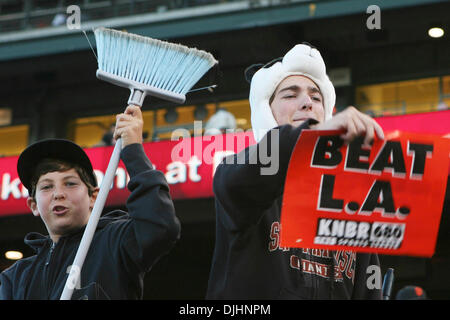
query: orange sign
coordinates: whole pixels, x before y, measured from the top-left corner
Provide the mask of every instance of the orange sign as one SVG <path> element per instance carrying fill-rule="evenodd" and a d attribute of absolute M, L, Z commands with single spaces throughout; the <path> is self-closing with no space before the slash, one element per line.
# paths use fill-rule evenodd
<path fill-rule="evenodd" d="M 340 131 L 323 131 L 303 130 L 291 158 L 285 184 L 281 221 L 281 247 L 314 248 L 336 250 L 350 250 L 360 252 L 376 252 L 382 254 L 393 254 L 430 257 L 434 252 L 446 188 L 449 162 L 450 140 L 436 135 L 411 133 L 397 131 L 385 132 L 386 140 L 375 140 L 371 148 L 364 148 L 359 137 L 346 147 L 339 137 Z"/>

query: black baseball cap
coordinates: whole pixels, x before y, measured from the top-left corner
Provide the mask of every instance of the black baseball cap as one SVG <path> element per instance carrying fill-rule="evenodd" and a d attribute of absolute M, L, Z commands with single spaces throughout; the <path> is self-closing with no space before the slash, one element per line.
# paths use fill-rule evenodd
<path fill-rule="evenodd" d="M 91 183 L 95 188 L 97 185 L 97 180 L 91 163 L 89 158 L 82 148 L 73 142 L 65 139 L 45 139 L 30 145 L 20 154 L 17 164 L 17 171 L 22 184 L 31 192 L 31 182 L 35 170 L 37 166 L 43 159 L 48 158 L 62 160 L 71 163 L 76 164 L 85 169 L 88 174 Z"/>

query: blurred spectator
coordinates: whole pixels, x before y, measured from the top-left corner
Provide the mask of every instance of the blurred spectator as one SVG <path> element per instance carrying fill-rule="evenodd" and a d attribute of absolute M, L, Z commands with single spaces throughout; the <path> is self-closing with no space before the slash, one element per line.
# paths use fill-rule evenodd
<path fill-rule="evenodd" d="M 62 14 L 63 13 L 59 13 L 57 14 L 56 14 L 52 21 L 52 26 L 60 26 L 66 23 L 66 15 Z"/>
<path fill-rule="evenodd" d="M 236 120 L 233 114 L 222 108 L 218 108 L 216 112 L 207 122 L 205 128 L 205 135 L 214 135 L 221 134 L 233 131 L 237 128 Z"/>
<path fill-rule="evenodd" d="M 448 109 L 448 105 L 443 101 L 441 101 L 437 106 L 437 110 L 446 110 Z"/>
<path fill-rule="evenodd" d="M 59 12 L 55 15 L 51 23 L 52 26 L 60 26 L 66 23 L 67 16 L 63 13 L 65 11 L 64 2 L 65 1 L 59 0 L 58 1 L 57 8 Z"/>
<path fill-rule="evenodd" d="M 94 147 L 103 146 L 110 146 L 114 145 L 116 141 L 115 142 L 114 136 L 113 138 L 115 128 L 115 124 L 111 124 L 111 125 L 107 131 L 106 131 L 102 137 L 102 138 L 98 143 L 94 145 Z"/>

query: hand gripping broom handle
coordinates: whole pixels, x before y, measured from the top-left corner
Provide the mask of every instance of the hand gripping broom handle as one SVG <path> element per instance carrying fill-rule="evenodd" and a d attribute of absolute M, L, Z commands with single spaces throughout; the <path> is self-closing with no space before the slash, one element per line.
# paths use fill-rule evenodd
<path fill-rule="evenodd" d="M 73 291 L 78 283 L 82 267 L 93 237 L 107 198 L 111 186 L 117 169 L 120 158 L 120 154 L 122 147 L 122 140 L 119 138 L 116 143 L 112 154 L 104 177 L 87 225 L 82 238 L 68 277 L 62 294 L 60 300 L 70 300 L 72 296 Z"/>

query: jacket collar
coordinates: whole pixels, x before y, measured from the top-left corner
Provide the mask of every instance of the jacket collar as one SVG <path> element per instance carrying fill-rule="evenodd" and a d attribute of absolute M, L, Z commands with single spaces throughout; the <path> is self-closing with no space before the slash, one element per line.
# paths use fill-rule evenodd
<path fill-rule="evenodd" d="M 49 235 L 43 235 L 37 232 L 29 232 L 25 237 L 24 242 L 29 246 L 36 252 L 40 251 L 44 247 L 46 243 L 48 243 L 52 241 Z M 114 221 L 125 219 L 129 216 L 126 212 L 120 210 L 116 210 L 106 214 L 102 217 L 100 219 L 97 226 L 97 230 L 103 228 L 110 223 Z M 84 231 L 86 226 L 84 226 L 78 230 L 61 238 L 71 238 L 79 235 L 81 236 Z"/>

